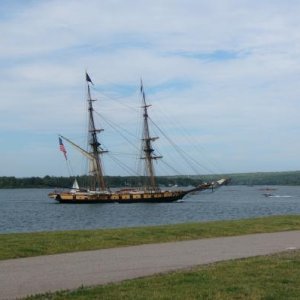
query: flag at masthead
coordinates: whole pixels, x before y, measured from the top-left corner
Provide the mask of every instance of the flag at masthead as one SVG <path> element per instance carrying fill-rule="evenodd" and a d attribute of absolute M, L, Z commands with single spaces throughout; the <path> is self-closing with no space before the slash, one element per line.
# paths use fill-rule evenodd
<path fill-rule="evenodd" d="M 90 84 L 94 85 L 90 77 L 86 71 L 86 81 L 92 83 Z"/>

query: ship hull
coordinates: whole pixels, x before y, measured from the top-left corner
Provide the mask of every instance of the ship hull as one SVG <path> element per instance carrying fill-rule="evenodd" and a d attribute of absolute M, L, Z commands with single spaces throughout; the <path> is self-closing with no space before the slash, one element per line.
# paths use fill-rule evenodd
<path fill-rule="evenodd" d="M 72 193 L 67 192 L 57 193 L 52 193 L 48 196 L 61 203 L 70 204 L 77 204 L 106 203 L 142 203 L 162 203 L 173 202 L 181 199 L 188 193 L 185 191 L 167 191 L 169 192 L 146 193 L 122 194 L 113 193 L 109 194 L 104 194 Z"/>
<path fill-rule="evenodd" d="M 48 196 L 53 199 L 60 203 L 71 204 L 111 203 L 164 203 L 173 202 L 177 201 L 181 199 L 186 195 L 193 192 L 197 192 L 205 190 L 212 190 L 212 191 L 216 188 L 228 183 L 228 179 L 222 179 L 212 183 L 204 183 L 195 188 L 188 190 L 166 191 L 143 191 L 132 189 L 121 190 L 117 192 L 108 192 L 104 193 L 98 192 L 83 191 L 71 192 L 72 191 L 64 192 L 51 192 Z"/>

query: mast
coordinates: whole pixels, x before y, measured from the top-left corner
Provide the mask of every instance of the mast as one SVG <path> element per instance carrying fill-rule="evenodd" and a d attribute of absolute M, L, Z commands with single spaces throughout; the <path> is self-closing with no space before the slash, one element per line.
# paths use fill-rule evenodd
<path fill-rule="evenodd" d="M 90 170 L 94 177 L 91 189 L 92 187 L 95 191 L 98 185 L 98 188 L 103 191 L 107 189 L 104 181 L 103 170 L 101 159 L 100 155 L 106 152 L 100 147 L 101 145 L 98 140 L 97 134 L 105 129 L 95 129 L 94 116 L 93 101 L 97 101 L 92 99 L 91 94 L 90 87 L 90 83 L 93 84 L 93 83 L 88 74 L 86 73 L 87 90 L 88 112 L 89 117 L 88 136 L 89 134 L 88 140 L 91 150 L 90 154 L 93 156 L 92 165 Z"/>
<path fill-rule="evenodd" d="M 150 189 L 154 190 L 158 190 L 160 188 L 158 188 L 156 183 L 155 172 L 153 164 L 153 160 L 155 160 L 163 157 L 154 155 L 154 150 L 152 147 L 152 141 L 154 141 L 159 138 L 157 137 L 152 137 L 150 136 L 148 119 L 148 109 L 151 105 L 146 104 L 146 99 L 144 91 L 142 79 L 141 81 L 141 90 L 143 106 L 142 105 L 143 111 L 143 128 L 142 147 L 142 151 L 143 151 L 145 156 L 141 158 L 146 160 L 145 161 L 146 172 L 149 179 L 149 183 Z"/>

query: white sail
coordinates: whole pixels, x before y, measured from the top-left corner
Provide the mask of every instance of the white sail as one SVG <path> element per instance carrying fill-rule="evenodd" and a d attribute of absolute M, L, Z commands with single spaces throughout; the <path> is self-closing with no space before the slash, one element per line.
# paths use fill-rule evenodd
<path fill-rule="evenodd" d="M 77 180 L 75 179 L 72 187 L 70 191 L 72 193 L 74 193 L 78 191 L 79 190 L 79 186 Z"/>

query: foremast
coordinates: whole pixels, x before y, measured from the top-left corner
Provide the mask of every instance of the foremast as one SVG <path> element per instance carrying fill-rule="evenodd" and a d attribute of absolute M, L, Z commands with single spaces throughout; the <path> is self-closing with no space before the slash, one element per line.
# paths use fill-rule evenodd
<path fill-rule="evenodd" d="M 99 141 L 98 140 L 97 134 L 105 129 L 96 129 L 94 120 L 94 116 L 93 101 L 97 100 L 92 99 L 91 95 L 90 84 L 94 84 L 86 72 L 87 91 L 88 111 L 89 122 L 88 127 L 88 142 L 90 146 L 90 153 L 93 158 L 92 162 L 91 160 L 90 172 L 93 177 L 91 189 L 96 190 L 98 186 L 100 191 L 106 191 L 106 185 L 104 180 L 103 167 L 101 159 L 101 154 L 107 152 L 102 149 Z"/>
<path fill-rule="evenodd" d="M 142 150 L 144 154 L 141 158 L 145 160 L 146 174 L 149 180 L 148 187 L 151 191 L 152 190 L 156 191 L 160 189 L 157 185 L 156 181 L 155 172 L 153 164 L 153 160 L 155 160 L 163 157 L 161 156 L 157 156 L 154 154 L 154 150 L 152 147 L 152 142 L 159 138 L 157 137 L 151 137 L 150 135 L 148 117 L 149 119 L 148 113 L 148 109 L 151 105 L 147 104 L 142 80 L 141 81 L 141 88 L 140 88 L 142 96 L 143 120 L 143 127 L 142 146 Z"/>

